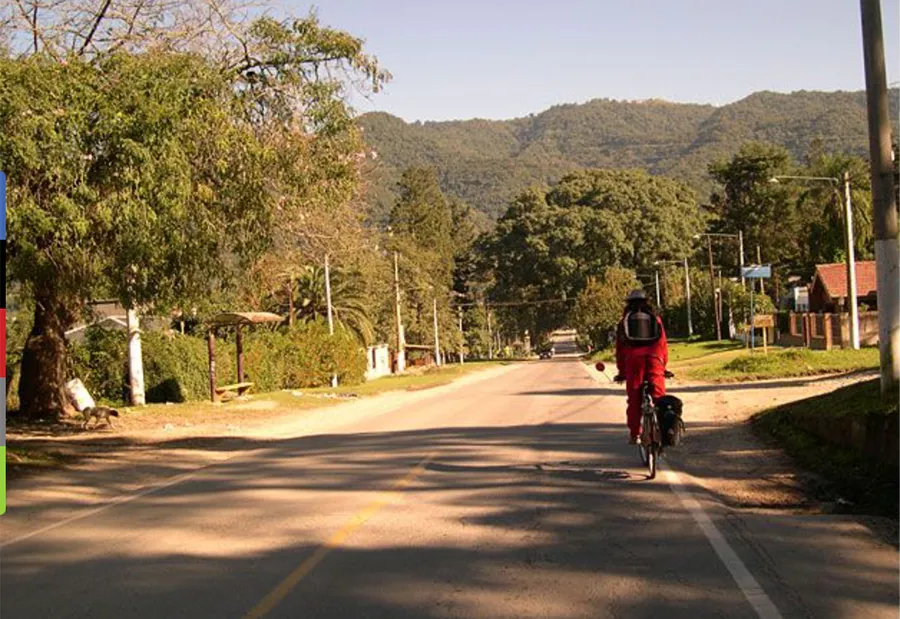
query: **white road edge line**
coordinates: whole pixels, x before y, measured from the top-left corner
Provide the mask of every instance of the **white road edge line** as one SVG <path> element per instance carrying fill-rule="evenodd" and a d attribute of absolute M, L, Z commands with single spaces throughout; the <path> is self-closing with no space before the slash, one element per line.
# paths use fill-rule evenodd
<path fill-rule="evenodd" d="M 678 473 L 667 466 L 661 466 L 671 489 L 691 515 L 704 534 L 719 558 L 728 570 L 737 585 L 760 619 L 783 619 L 780 612 L 741 560 L 709 517 L 700 503 L 691 492 L 685 489 Z"/>
<path fill-rule="evenodd" d="M 760 619 L 784 619 L 780 612 L 750 572 L 706 513 L 702 506 L 692 493 L 686 489 L 677 472 L 660 462 L 658 467 L 665 473 L 670 488 L 691 515 L 734 580 Z M 596 378 L 587 365 L 583 364 L 585 371 L 597 383 Z"/>

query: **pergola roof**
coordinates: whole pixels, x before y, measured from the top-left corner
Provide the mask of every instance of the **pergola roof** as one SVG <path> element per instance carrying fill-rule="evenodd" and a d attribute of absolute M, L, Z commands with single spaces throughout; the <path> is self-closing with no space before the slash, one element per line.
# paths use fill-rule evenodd
<path fill-rule="evenodd" d="M 209 322 L 212 326 L 233 326 L 255 324 L 281 322 L 285 319 L 277 314 L 266 312 L 224 312 L 214 316 Z"/>

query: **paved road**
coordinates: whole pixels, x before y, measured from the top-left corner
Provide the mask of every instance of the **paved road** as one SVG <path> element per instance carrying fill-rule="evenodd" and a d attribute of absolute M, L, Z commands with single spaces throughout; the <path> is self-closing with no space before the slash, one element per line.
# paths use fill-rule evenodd
<path fill-rule="evenodd" d="M 0 567 L 0 612 L 3 618 L 248 617 L 394 618 L 483 617 L 610 618 L 897 617 L 896 550 L 879 546 L 851 523 L 772 514 L 736 515 L 716 506 L 682 474 L 647 482 L 625 435 L 623 398 L 604 389 L 593 395 L 595 384 L 577 360 L 558 358 L 513 368 L 503 374 L 342 426 L 337 419 L 330 431 L 268 443 L 253 455 L 229 460 L 166 488 L 12 544 L 5 538 Z"/>

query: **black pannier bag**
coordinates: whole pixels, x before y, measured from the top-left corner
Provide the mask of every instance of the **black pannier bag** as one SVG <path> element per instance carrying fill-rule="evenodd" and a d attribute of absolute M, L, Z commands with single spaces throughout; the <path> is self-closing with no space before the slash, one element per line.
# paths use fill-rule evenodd
<path fill-rule="evenodd" d="M 684 425 L 682 417 L 683 405 L 682 401 L 677 397 L 670 395 L 665 395 L 656 400 L 656 405 L 659 424 L 662 432 L 663 442 L 664 446 L 676 446 L 681 442 L 684 432 Z"/>
<path fill-rule="evenodd" d="M 624 321 L 624 334 L 626 339 L 631 342 L 639 344 L 647 344 L 655 342 L 660 339 L 661 336 L 658 322 L 653 314 L 643 311 L 634 311 L 627 314 Z"/>

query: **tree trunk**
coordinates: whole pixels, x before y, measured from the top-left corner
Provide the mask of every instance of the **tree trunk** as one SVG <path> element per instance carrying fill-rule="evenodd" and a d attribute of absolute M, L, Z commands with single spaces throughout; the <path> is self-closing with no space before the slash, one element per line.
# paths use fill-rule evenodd
<path fill-rule="evenodd" d="M 65 330 L 69 323 L 72 314 L 62 301 L 49 294 L 38 294 L 35 300 L 34 324 L 24 346 L 21 362 L 19 390 L 20 414 L 30 419 L 51 418 L 64 414 L 72 409 L 64 393 L 67 354 L 65 336 Z"/>

